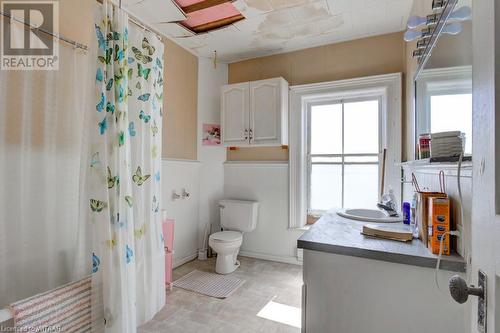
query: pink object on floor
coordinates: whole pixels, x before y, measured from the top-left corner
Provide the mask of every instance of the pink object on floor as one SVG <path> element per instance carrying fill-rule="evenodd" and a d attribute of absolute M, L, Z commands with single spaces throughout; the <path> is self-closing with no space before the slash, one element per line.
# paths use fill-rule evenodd
<path fill-rule="evenodd" d="M 224 3 L 219 5 L 196 11 L 188 14 L 188 19 L 182 22 L 182 24 L 190 28 L 192 28 L 209 23 L 232 17 L 237 16 L 241 14 L 232 3 Z"/>
<path fill-rule="evenodd" d="M 172 273 L 173 267 L 173 249 L 174 231 L 174 227 L 175 221 L 172 219 L 164 219 L 162 226 L 163 228 L 164 243 L 165 251 L 165 283 L 168 288 L 172 291 L 173 281 L 173 277 Z"/>

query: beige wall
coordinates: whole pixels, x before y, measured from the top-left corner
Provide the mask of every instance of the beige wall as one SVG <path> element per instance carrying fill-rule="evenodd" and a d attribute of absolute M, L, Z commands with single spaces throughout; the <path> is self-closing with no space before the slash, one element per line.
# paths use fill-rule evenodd
<path fill-rule="evenodd" d="M 169 40 L 165 40 L 165 54 L 164 58 L 165 64 L 164 83 L 165 81 L 164 97 L 163 140 L 163 150 L 162 157 L 169 158 L 197 160 L 197 101 L 198 79 L 198 58 Z"/>
<path fill-rule="evenodd" d="M 405 72 L 406 67 L 405 46 L 401 32 L 386 35 L 367 38 L 313 48 L 282 54 L 253 59 L 235 63 L 229 65 L 229 83 L 244 82 L 282 76 L 292 85 L 304 84 L 337 80 L 398 72 Z M 228 150 L 228 160 L 288 160 L 288 151 L 278 147 L 268 147 L 264 148 L 241 148 L 237 150 Z"/>
<path fill-rule="evenodd" d="M 59 18 L 59 29 L 61 34 L 86 45 L 90 45 L 93 34 L 93 10 L 96 0 L 59 0 L 59 9 L 60 13 Z"/>

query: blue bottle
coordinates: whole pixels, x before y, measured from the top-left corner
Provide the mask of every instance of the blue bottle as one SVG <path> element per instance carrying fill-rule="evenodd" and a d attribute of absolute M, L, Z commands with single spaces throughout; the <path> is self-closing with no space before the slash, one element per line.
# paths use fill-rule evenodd
<path fill-rule="evenodd" d="M 411 212 L 410 214 L 411 208 L 411 206 L 409 202 L 403 202 L 403 208 L 402 206 L 403 214 L 403 223 L 408 225 L 410 224 Z"/>

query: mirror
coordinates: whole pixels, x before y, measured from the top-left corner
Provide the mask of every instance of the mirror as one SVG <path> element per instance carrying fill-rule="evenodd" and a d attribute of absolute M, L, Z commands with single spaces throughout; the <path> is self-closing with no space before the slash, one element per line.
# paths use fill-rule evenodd
<path fill-rule="evenodd" d="M 460 33 L 453 35 L 444 33 L 440 35 L 433 49 L 429 58 L 420 72 L 415 82 L 415 91 L 416 95 L 415 102 L 416 135 L 417 159 L 429 157 L 429 149 L 425 146 L 432 133 L 455 131 L 461 131 L 465 137 L 464 151 L 466 156 L 472 154 L 472 20 L 460 21 L 461 29 Z M 459 1 L 454 10 L 458 10 L 464 6 L 472 6 L 471 1 Z"/>

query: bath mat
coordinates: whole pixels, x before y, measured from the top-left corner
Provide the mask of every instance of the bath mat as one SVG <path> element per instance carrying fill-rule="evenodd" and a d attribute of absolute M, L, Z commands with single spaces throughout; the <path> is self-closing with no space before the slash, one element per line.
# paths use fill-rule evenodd
<path fill-rule="evenodd" d="M 232 277 L 195 270 L 174 281 L 174 286 L 180 288 L 216 298 L 223 299 L 228 297 L 242 285 L 246 281 Z"/>
<path fill-rule="evenodd" d="M 86 332 L 91 330 L 91 278 L 90 276 L 82 280 L 77 281 L 47 292 L 33 296 L 29 298 L 15 303 L 10 306 L 13 312 L 14 322 L 15 328 L 20 332 L 41 332 L 50 331 L 71 332 Z"/>

